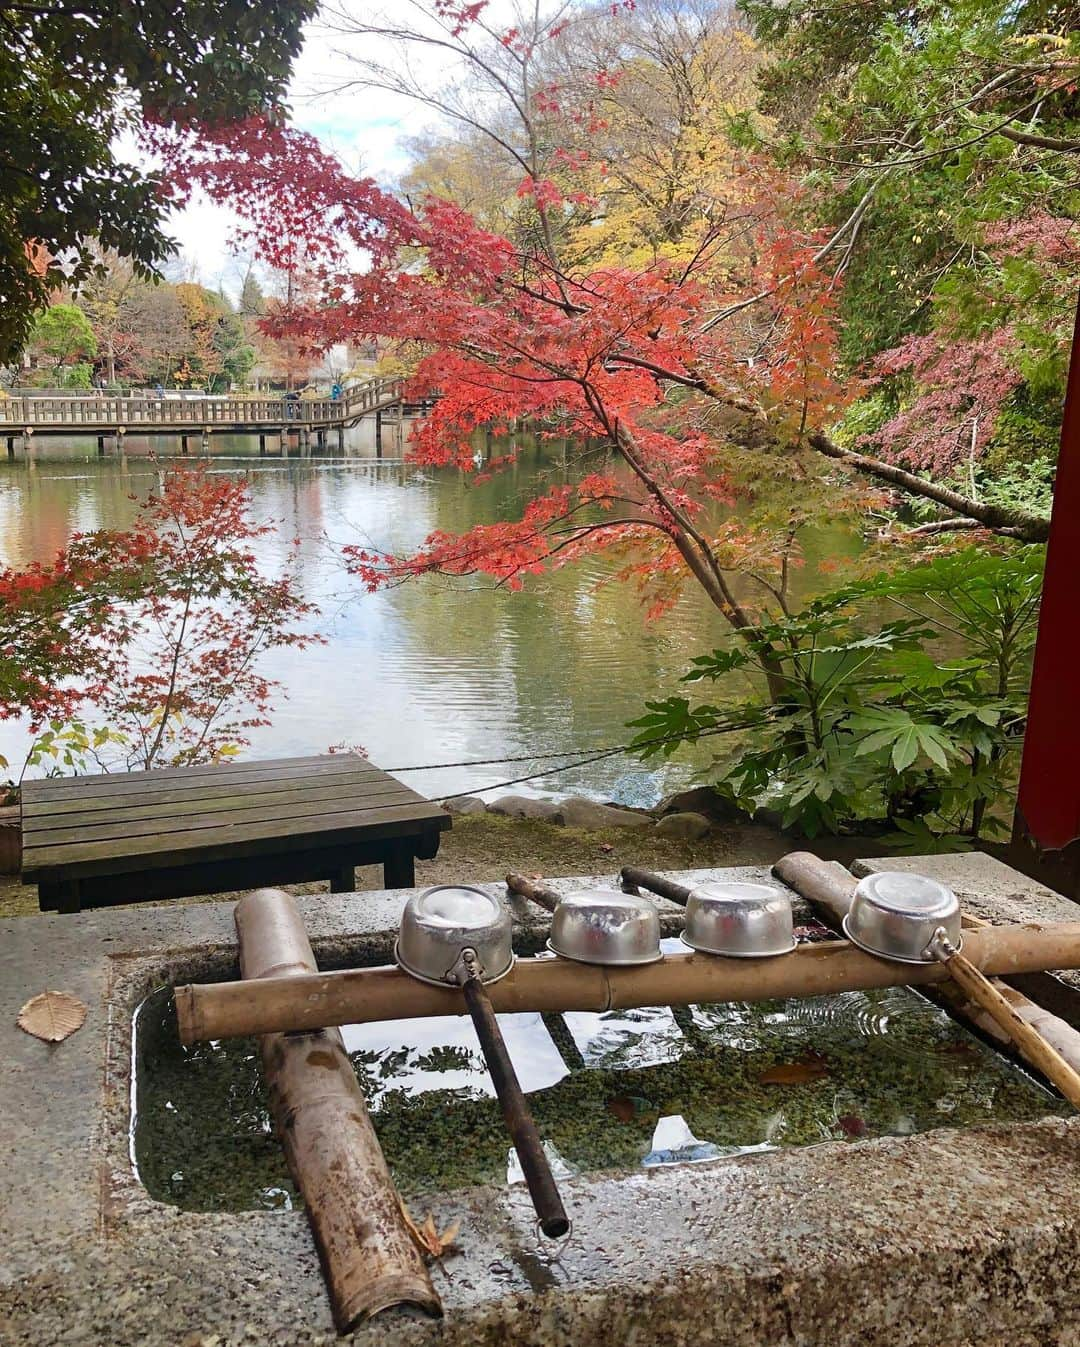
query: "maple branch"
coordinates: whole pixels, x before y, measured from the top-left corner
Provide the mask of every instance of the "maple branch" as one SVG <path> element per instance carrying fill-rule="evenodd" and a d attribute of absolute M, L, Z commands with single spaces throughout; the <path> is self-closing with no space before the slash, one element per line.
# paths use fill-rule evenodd
<path fill-rule="evenodd" d="M 687 515 L 668 496 L 654 476 L 648 472 L 638 452 L 632 434 L 616 419 L 613 423 L 601 398 L 586 381 L 582 381 L 582 389 L 589 404 L 623 458 L 664 511 L 679 526 L 671 530 L 672 541 L 690 570 L 715 605 L 739 633 L 751 640 L 767 678 L 772 696 L 778 695 L 783 673 L 769 646 L 753 639 L 755 625 L 734 594 L 712 548 Z"/>
<path fill-rule="evenodd" d="M 675 383 L 694 390 L 703 392 L 713 399 L 750 414 L 761 421 L 766 419 L 764 410 L 759 403 L 725 391 L 702 374 L 695 372 L 681 373 L 662 366 L 652 361 L 627 353 L 619 352 L 608 356 L 609 361 L 645 370 L 653 374 L 659 379 Z"/>
<path fill-rule="evenodd" d="M 806 442 L 817 451 L 852 468 L 916 495 L 933 501 L 995 532 L 1003 532 L 1029 543 L 1046 542 L 1049 536 L 1049 519 L 1018 507 L 1006 507 L 978 501 L 881 460 L 843 448 L 830 439 L 824 432 L 818 431 L 808 436 Z"/>
<path fill-rule="evenodd" d="M 998 133 L 1007 139 L 1019 144 L 1048 149 L 1054 151 L 1073 153 L 1080 153 L 1080 141 L 1069 140 L 1016 130 L 1010 127 L 1000 127 Z"/>
<path fill-rule="evenodd" d="M 926 523 L 905 530 L 905 536 L 919 536 L 964 531 L 987 530 L 988 526 L 977 520 L 962 518 L 951 518 Z M 1022 531 L 1016 527 L 999 527 L 989 530 L 1001 535 L 1022 538 Z"/>
<path fill-rule="evenodd" d="M 842 448 L 820 430 L 804 438 L 810 447 L 863 473 L 920 497 L 931 500 L 972 521 L 970 528 L 985 528 L 1002 535 L 1015 537 L 1026 542 L 1045 542 L 1049 534 L 1049 519 L 1018 507 L 999 506 L 978 501 L 879 459 Z M 658 377 L 705 393 L 712 399 L 749 413 L 759 420 L 766 420 L 764 409 L 757 403 L 732 395 L 712 384 L 706 376 L 669 370 L 637 357 L 620 353 L 610 358 L 625 364 L 647 369 Z"/>
<path fill-rule="evenodd" d="M 884 179 L 893 168 L 891 164 L 884 168 L 871 184 L 846 220 L 837 228 L 831 236 L 813 255 L 811 261 L 813 265 L 819 264 L 838 244 L 849 231 L 858 229 L 874 195 Z M 722 309 L 700 327 L 702 335 L 748 308 L 756 305 L 775 294 L 779 287 L 778 283 Z M 904 141 L 911 132 L 910 128 L 905 134 Z"/>

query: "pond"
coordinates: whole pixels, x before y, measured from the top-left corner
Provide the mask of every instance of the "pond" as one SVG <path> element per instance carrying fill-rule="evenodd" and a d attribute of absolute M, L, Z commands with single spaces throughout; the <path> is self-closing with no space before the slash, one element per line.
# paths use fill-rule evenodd
<path fill-rule="evenodd" d="M 591 1013 L 501 1015 L 500 1023 L 556 1175 L 681 1164 L 779 1148 L 917 1132 L 1070 1113 L 1069 1106 L 984 1044 L 912 989 L 897 988 L 808 999 Z M 273 1128 L 254 1041 L 243 1038 L 181 1047 L 170 988 L 163 988 L 141 1004 L 135 1022 L 132 1160 L 152 1197 L 192 1211 L 290 1208 L 299 1202 Z M 442 1017 L 345 1027 L 343 1034 L 394 1178 L 407 1200 L 480 1183 L 501 1186 L 521 1179 L 470 1019 Z"/>
<path fill-rule="evenodd" d="M 261 542 L 262 560 L 273 566 L 294 536 L 300 538 L 299 576 L 304 595 L 319 605 L 323 646 L 271 652 L 263 668 L 283 685 L 271 726 L 255 731 L 248 757 L 320 754 L 333 744 L 362 745 L 377 764 L 389 768 L 519 757 L 519 762 L 412 772 L 402 778 L 426 796 L 481 790 L 556 765 L 543 754 L 575 754 L 627 742 L 626 722 L 642 713 L 645 699 L 670 692 L 692 656 L 726 640 L 726 625 L 700 592 L 690 587 L 672 612 L 650 626 L 629 586 L 606 583 L 614 563 L 594 558 L 527 582 L 524 593 L 511 594 L 482 579 L 450 582 L 435 578 L 370 595 L 344 571 L 337 548 L 348 541 L 406 550 L 435 529 L 461 530 L 477 522 L 511 518 L 535 492 L 584 469 L 561 443 L 518 436 L 522 453 L 516 466 L 478 485 L 455 471 L 420 469 L 390 459 L 376 460 L 372 428 L 366 423 L 349 432 L 345 453 L 259 457 L 257 438 L 216 438 L 209 471 L 243 475 L 250 484 L 256 516 L 281 522 L 281 536 Z M 129 438 L 126 456 L 98 458 L 94 440 L 40 441 L 31 459 L 0 460 L 0 563 L 17 566 L 50 559 L 76 531 L 126 524 L 136 507 L 130 497 L 146 497 L 176 443 Z M 692 758 L 644 771 L 636 759 L 621 755 L 534 781 L 525 793 L 585 793 L 643 804 L 691 774 Z M 839 528 L 803 540 L 808 562 L 799 579 L 804 591 L 825 586 L 816 561 L 858 550 L 858 540 Z M 0 722 L 0 753 L 18 767 L 29 743 L 24 725 Z"/>

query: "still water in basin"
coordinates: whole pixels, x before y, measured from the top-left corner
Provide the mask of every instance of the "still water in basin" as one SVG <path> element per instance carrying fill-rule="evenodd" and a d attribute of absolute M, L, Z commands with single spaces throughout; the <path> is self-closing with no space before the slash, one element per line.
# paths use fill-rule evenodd
<path fill-rule="evenodd" d="M 251 437 L 220 437 L 208 470 L 246 477 L 258 519 L 281 521 L 280 536 L 259 540 L 260 560 L 280 567 L 293 537 L 300 538 L 299 579 L 304 596 L 322 609 L 316 625 L 326 644 L 270 651 L 261 667 L 283 685 L 270 726 L 255 730 L 249 756 L 275 757 L 321 753 L 334 743 L 363 744 L 377 763 L 387 768 L 519 756 L 522 762 L 407 774 L 402 780 L 429 797 L 483 788 L 556 765 L 541 754 L 575 753 L 627 742 L 626 721 L 642 714 L 645 700 L 673 691 L 690 658 L 727 638 L 726 624 L 693 586 L 666 618 L 647 626 L 632 586 L 605 583 L 616 562 L 590 557 L 549 577 L 530 578 L 523 593 L 511 594 L 481 576 L 450 583 L 434 578 L 369 595 L 345 571 L 339 553 L 343 543 L 407 552 L 434 530 L 461 531 L 476 523 L 514 518 L 531 496 L 600 464 L 566 456 L 566 446 L 522 436 L 518 464 L 477 486 L 457 471 L 432 471 L 374 459 L 370 425 L 351 431 L 345 455 L 261 459 Z M 43 444 L 33 459 L 0 460 L 0 566 L 50 560 L 75 531 L 127 525 L 136 506 L 159 482 L 159 469 L 147 452 L 175 453 L 175 443 L 130 439 L 126 457 L 97 459 L 93 440 Z M 536 782 L 536 789 L 621 796 L 628 804 L 646 804 L 691 771 L 688 759 L 656 768 L 621 755 Z M 807 561 L 796 577 L 801 592 L 826 586 L 816 562 L 857 550 L 858 541 L 839 527 L 806 538 Z M 30 742 L 24 726 L 0 721 L 0 752 L 18 771 Z"/>
<path fill-rule="evenodd" d="M 915 1132 L 992 1121 L 1019 1121 L 1069 1111 L 1067 1106 L 916 993 L 902 988 L 811 999 L 613 1012 L 500 1015 L 500 1024 L 557 1173 L 579 1173 L 697 1161 L 766 1149 Z M 167 988 L 144 1001 L 136 1017 L 134 1158 L 140 1177 L 153 1197 L 191 1210 L 226 1210 L 292 1206 L 298 1201 L 272 1127 L 253 1041 L 233 1040 L 182 1048 Z M 467 1016 L 346 1027 L 343 1032 L 395 1180 L 406 1198 L 476 1184 L 507 1184 L 520 1178 L 478 1044 Z"/>

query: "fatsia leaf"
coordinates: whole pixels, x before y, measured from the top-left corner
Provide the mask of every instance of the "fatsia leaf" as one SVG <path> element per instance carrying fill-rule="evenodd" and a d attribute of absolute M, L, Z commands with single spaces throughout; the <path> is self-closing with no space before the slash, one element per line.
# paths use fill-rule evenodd
<path fill-rule="evenodd" d="M 915 725 L 919 748 L 936 764 L 943 769 L 948 767 L 948 755 L 953 749 L 953 742 L 936 726 L 924 724 Z"/>
<path fill-rule="evenodd" d="M 898 772 L 902 772 L 913 763 L 918 754 L 919 742 L 917 730 L 913 723 L 899 730 L 895 736 L 891 757 L 893 768 Z"/>

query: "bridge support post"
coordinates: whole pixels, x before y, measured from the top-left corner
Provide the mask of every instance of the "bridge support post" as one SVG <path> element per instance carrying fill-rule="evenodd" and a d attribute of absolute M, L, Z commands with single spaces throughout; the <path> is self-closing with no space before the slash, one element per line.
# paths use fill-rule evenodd
<path fill-rule="evenodd" d="M 211 439 L 211 428 L 207 426 L 203 428 L 201 448 L 204 455 L 209 454 Z"/>
<path fill-rule="evenodd" d="M 289 431 L 287 426 L 283 425 L 280 430 L 279 445 L 279 451 L 281 456 L 287 456 L 288 452 L 289 436 Z"/>
<path fill-rule="evenodd" d="M 181 454 L 187 456 L 189 452 L 188 434 L 182 432 L 181 437 Z"/>
<path fill-rule="evenodd" d="M 117 453 L 122 457 L 125 453 L 125 443 L 126 427 L 121 426 L 117 428 L 116 435 L 116 445 Z"/>
<path fill-rule="evenodd" d="M 9 434 L 6 438 L 7 450 L 7 454 L 10 459 L 15 458 L 15 436 Z"/>
<path fill-rule="evenodd" d="M 29 460 L 33 457 L 33 441 L 34 429 L 30 426 L 25 426 L 23 434 L 23 449 L 25 457 Z"/>
<path fill-rule="evenodd" d="M 376 410 L 375 417 L 375 446 L 377 458 L 382 458 L 382 410 Z"/>
<path fill-rule="evenodd" d="M 97 436 L 97 452 L 99 456 L 104 456 L 106 452 L 105 437 L 104 433 Z"/>
<path fill-rule="evenodd" d="M 260 432 L 258 437 L 259 443 L 259 455 L 264 457 L 267 451 L 266 444 L 266 436 L 265 432 Z"/>
<path fill-rule="evenodd" d="M 337 437 L 338 451 L 341 455 L 344 453 L 344 427 L 340 425 L 337 429 Z"/>
<path fill-rule="evenodd" d="M 305 457 L 310 456 L 310 447 L 311 449 L 310 437 L 311 433 L 309 427 L 305 426 L 301 426 L 298 433 L 298 447 L 300 455 Z"/>

